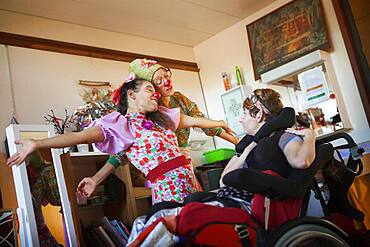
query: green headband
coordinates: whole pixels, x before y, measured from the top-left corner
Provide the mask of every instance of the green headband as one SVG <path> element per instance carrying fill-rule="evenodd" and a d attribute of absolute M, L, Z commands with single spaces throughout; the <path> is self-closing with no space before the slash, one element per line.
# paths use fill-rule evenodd
<path fill-rule="evenodd" d="M 129 68 L 129 72 L 131 72 L 135 74 L 137 78 L 143 79 L 148 81 L 151 82 L 152 80 L 153 74 L 159 69 L 163 67 L 164 66 L 158 65 L 156 61 L 152 60 L 142 59 L 136 59 L 130 63 Z"/>

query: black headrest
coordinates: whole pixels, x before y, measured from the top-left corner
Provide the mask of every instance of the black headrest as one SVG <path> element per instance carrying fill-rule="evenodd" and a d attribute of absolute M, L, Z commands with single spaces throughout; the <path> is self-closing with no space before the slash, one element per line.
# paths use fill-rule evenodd
<path fill-rule="evenodd" d="M 273 131 L 283 130 L 293 126 L 295 124 L 296 120 L 295 111 L 293 108 L 289 107 L 284 107 L 276 116 L 268 120 L 258 131 L 254 136 L 248 135 L 244 136 L 235 147 L 237 153 L 242 153 L 247 146 L 253 141 L 257 142 L 264 137 L 266 137 L 270 135 Z"/>

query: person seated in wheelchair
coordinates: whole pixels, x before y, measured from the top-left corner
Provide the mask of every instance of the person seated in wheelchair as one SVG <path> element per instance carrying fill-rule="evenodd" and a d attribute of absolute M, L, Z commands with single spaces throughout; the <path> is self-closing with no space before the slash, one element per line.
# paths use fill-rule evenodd
<path fill-rule="evenodd" d="M 266 171 L 271 174 L 281 176 L 287 178 L 293 169 L 304 169 L 309 167 L 315 159 L 315 147 L 316 135 L 314 130 L 310 129 L 297 130 L 291 129 L 286 129 L 285 125 L 291 127 L 294 123 L 294 110 L 290 108 L 293 112 L 288 112 L 287 117 L 278 117 L 284 121 L 271 128 L 275 131 L 267 130 L 265 124 L 282 112 L 283 105 L 280 99 L 280 94 L 271 89 L 256 89 L 250 97 L 246 98 L 243 104 L 244 115 L 241 120 L 241 122 L 247 135 L 236 146 L 237 155 L 232 158 L 225 168 L 221 176 L 220 183 L 221 188 L 218 192 L 219 197 L 237 198 L 246 201 L 250 201 L 252 196 L 249 192 L 224 185 L 222 181 L 225 175 L 239 168 L 251 168 Z M 263 138 L 260 130 L 269 135 Z M 279 124 L 281 125 L 280 131 L 279 129 Z M 259 136 L 255 136 L 257 132 Z"/>
<path fill-rule="evenodd" d="M 332 163 L 333 157 L 333 146 L 325 142 L 321 144 L 316 143 L 316 136 L 314 130 L 306 129 L 298 131 L 287 129 L 295 124 L 295 113 L 293 108 L 284 108 L 278 93 L 270 89 L 257 89 L 244 103 L 244 116 L 241 121 L 247 133 L 236 146 L 236 150 L 239 156 L 232 158 L 224 170 L 220 182 L 222 187 L 217 194 L 213 192 L 196 192 L 189 195 L 185 198 L 183 203 L 173 202 L 163 202 L 156 204 L 148 211 L 147 215 L 137 218 L 134 223 L 129 241 L 130 246 L 137 246 L 141 243 L 157 243 L 161 240 L 173 243 L 180 240 L 192 244 L 198 244 L 206 246 L 286 246 L 294 241 L 293 246 L 302 246 L 301 243 L 309 244 L 319 240 L 325 244 L 319 246 L 349 246 L 348 244 L 342 245 L 347 236 L 339 227 L 323 219 L 311 217 L 299 217 L 305 215 L 303 198 L 316 173 L 322 168 L 327 171 L 327 165 Z M 336 199 L 345 198 L 344 193 L 330 193 L 337 195 Z M 329 240 L 340 245 L 325 245 Z M 336 190 L 341 186 L 335 183 Z M 271 205 L 267 207 L 266 201 Z"/>

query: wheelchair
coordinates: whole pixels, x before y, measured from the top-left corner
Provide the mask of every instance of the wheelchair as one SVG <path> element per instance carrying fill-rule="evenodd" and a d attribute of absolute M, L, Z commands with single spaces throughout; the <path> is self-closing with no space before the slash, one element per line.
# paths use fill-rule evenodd
<path fill-rule="evenodd" d="M 302 170 L 295 169 L 288 178 L 278 177 L 248 168 L 239 169 L 226 175 L 223 181 L 226 185 L 241 189 L 245 189 L 252 193 L 262 195 L 265 207 L 263 218 L 252 210 L 252 216 L 257 217 L 259 223 L 263 230 L 259 237 L 257 233 L 256 246 L 353 246 L 349 234 L 342 230 L 336 223 L 332 216 L 333 213 L 346 216 L 348 220 L 354 219 L 362 221 L 364 216 L 361 212 L 353 208 L 347 198 L 346 194 L 353 181 L 354 177 L 361 174 L 363 167 L 360 157 L 364 151 L 357 146 L 351 137 L 345 133 L 336 133 L 316 141 L 316 158 L 310 168 Z M 270 215 L 279 214 L 276 208 L 269 207 L 271 200 L 280 203 L 292 198 L 302 198 L 300 204 L 299 213 L 296 218 L 289 219 L 287 222 L 275 222 L 275 227 L 268 227 Z M 306 216 L 311 190 L 319 200 L 324 214 L 324 218 L 318 218 Z M 323 176 L 328 185 L 330 192 L 330 198 L 327 204 L 324 199 L 315 176 L 319 172 L 323 172 Z M 343 166 L 342 159 L 339 152 L 340 149 L 350 149 L 350 154 L 346 167 L 341 167 L 340 176 L 331 172 L 336 170 L 337 166 Z M 348 143 L 335 147 L 330 143 L 339 139 L 343 139 Z M 339 162 L 334 159 L 334 152 L 338 152 L 338 156 L 342 162 Z M 237 181 L 243 181 L 242 185 Z"/>
<path fill-rule="evenodd" d="M 310 246 L 356 246 L 356 236 L 343 225 L 335 216 L 341 215 L 352 223 L 352 218 L 362 222 L 364 214 L 352 207 L 347 197 L 347 192 L 355 177 L 361 174 L 363 167 L 361 160 L 363 149 L 359 148 L 350 135 L 343 132 L 337 132 L 316 141 L 316 157 L 312 165 L 306 169 L 294 169 L 288 177 L 282 177 L 268 171 L 262 171 L 251 168 L 240 168 L 225 175 L 222 182 L 227 186 L 253 193 L 252 207 L 250 215 L 239 207 L 240 216 L 243 220 L 226 221 L 222 222 L 223 209 L 217 209 L 220 215 L 214 214 L 216 218 L 208 217 L 208 221 L 194 228 L 181 236 L 186 241 L 179 246 L 243 246 L 250 247 L 275 246 L 279 247 Z M 246 137 L 244 146 L 258 138 L 268 137 L 272 131 L 284 129 L 293 125 L 295 121 L 295 113 L 292 108 L 284 110 L 280 114 L 262 129 L 252 138 Z M 218 200 L 215 193 L 205 192 L 198 192 L 188 196 L 183 204 L 175 203 L 171 207 L 183 207 L 181 214 L 187 206 L 202 203 Z M 324 214 L 323 218 L 307 216 L 307 210 L 311 196 L 311 190 L 319 201 Z M 329 189 L 330 198 L 327 204 L 323 196 L 317 180 L 315 176 L 321 173 Z M 196 216 L 192 216 L 191 212 L 185 217 L 190 224 L 192 220 L 197 221 L 204 214 L 211 214 L 211 207 L 207 207 Z M 147 216 L 146 221 L 157 212 L 170 206 L 165 202 L 154 206 Z M 346 164 L 341 156 L 339 150 L 348 149 L 350 153 Z M 344 140 L 346 144 L 337 146 L 333 146 L 340 140 Z M 237 239 L 230 244 L 229 240 L 236 235 Z M 181 215 L 177 215 L 177 219 L 181 219 Z M 226 215 L 228 209 L 224 209 Z"/>

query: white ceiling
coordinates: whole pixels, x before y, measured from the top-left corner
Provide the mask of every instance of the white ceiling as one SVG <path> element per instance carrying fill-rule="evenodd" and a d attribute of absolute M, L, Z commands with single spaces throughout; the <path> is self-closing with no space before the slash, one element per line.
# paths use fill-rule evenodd
<path fill-rule="evenodd" d="M 76 24 L 131 35 L 178 44 L 193 47 L 198 44 L 250 15 L 276 0 L 0 0 L 0 9 Z"/>

